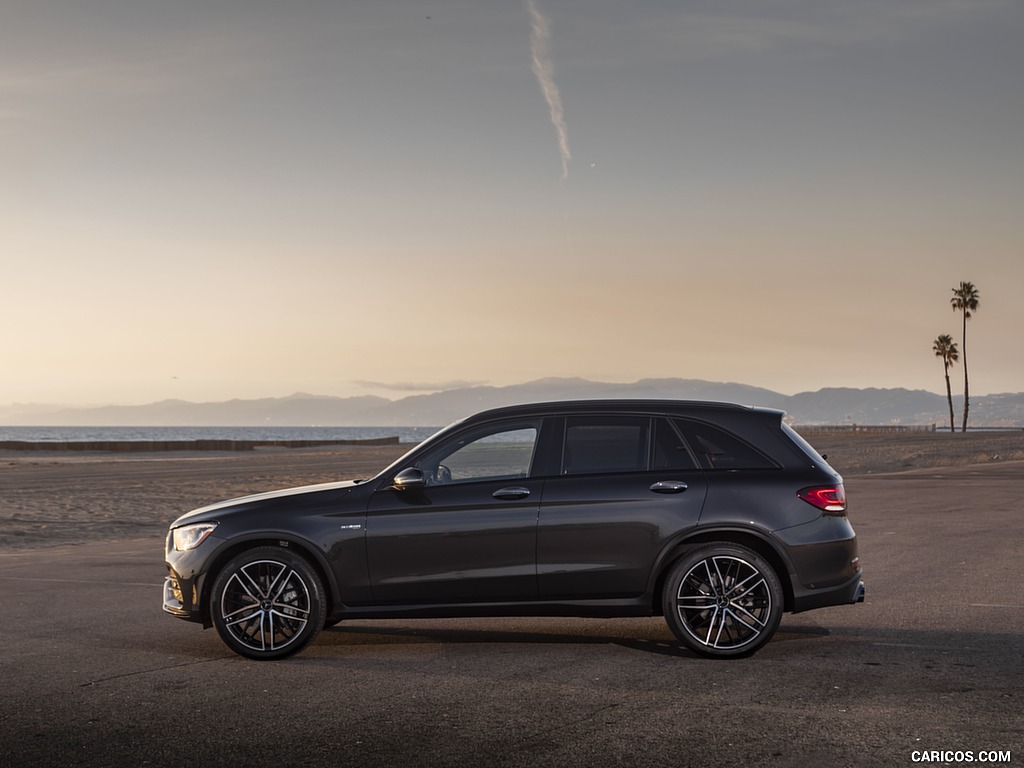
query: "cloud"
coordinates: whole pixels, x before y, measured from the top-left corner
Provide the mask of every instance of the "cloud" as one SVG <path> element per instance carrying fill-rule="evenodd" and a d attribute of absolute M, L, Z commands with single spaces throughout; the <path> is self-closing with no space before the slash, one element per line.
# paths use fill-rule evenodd
<path fill-rule="evenodd" d="M 568 165 L 571 159 L 568 136 L 560 94 L 554 79 L 554 68 L 548 52 L 548 47 L 550 36 L 550 24 L 547 18 L 541 13 L 534 0 L 526 0 L 531 22 L 531 67 L 537 79 L 549 108 L 550 116 L 557 133 L 562 166 L 562 179 L 568 178 Z"/>
<path fill-rule="evenodd" d="M 485 381 L 454 380 L 443 382 L 383 382 L 367 380 L 357 380 L 352 382 L 361 387 L 369 389 L 381 389 L 390 391 L 413 392 L 433 392 L 467 388 L 484 385 Z"/>
<path fill-rule="evenodd" d="M 589 66 L 618 67 L 621 61 L 606 52 L 624 47 L 642 49 L 645 55 L 670 62 L 684 60 L 733 59 L 737 56 L 758 56 L 782 51 L 787 54 L 817 52 L 868 45 L 900 45 L 950 32 L 967 24 L 1015 24 L 1012 14 L 1018 0 L 860 0 L 856 3 L 824 2 L 817 0 L 759 0 L 755 3 L 665 4 L 641 14 L 592 14 L 573 22 L 586 30 L 587 49 L 596 53 L 585 61 Z"/>

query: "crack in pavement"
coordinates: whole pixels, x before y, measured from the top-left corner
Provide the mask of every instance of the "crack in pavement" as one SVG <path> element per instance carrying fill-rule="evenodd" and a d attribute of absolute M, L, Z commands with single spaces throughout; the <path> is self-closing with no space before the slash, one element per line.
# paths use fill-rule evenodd
<path fill-rule="evenodd" d="M 146 675 L 155 672 L 159 672 L 186 667 L 233 659 L 237 658 L 232 654 L 225 655 L 211 659 L 205 659 L 158 667 L 150 669 L 124 673 L 102 678 L 79 684 L 79 687 L 88 687 L 116 680 Z"/>

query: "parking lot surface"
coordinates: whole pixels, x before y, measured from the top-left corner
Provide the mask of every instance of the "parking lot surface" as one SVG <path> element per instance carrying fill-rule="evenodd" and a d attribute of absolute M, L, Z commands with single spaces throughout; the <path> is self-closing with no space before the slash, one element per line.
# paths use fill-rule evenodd
<path fill-rule="evenodd" d="M 535 618 L 342 622 L 296 658 L 274 663 L 249 662 L 228 652 L 212 632 L 161 613 L 162 539 L 158 537 L 0 553 L 0 602 L 5 620 L 0 627 L 0 764 L 7 766 L 235 765 L 338 766 L 889 766 L 918 764 L 922 751 L 1009 752 L 1013 763 L 1024 761 L 1024 481 L 1024 464 L 1001 465 L 847 478 L 851 517 L 858 532 L 867 588 L 866 603 L 785 616 L 777 637 L 752 658 L 732 661 L 703 660 L 679 648 L 661 619 L 626 620 Z"/>

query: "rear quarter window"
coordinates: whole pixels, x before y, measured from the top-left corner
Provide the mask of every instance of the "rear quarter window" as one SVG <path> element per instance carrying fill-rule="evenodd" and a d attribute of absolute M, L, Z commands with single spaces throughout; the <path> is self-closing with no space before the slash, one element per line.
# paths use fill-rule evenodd
<path fill-rule="evenodd" d="M 687 441 L 702 468 L 712 470 L 753 470 L 778 469 L 778 464 L 738 437 L 720 428 L 705 423 L 682 420 L 675 420 L 676 424 Z"/>

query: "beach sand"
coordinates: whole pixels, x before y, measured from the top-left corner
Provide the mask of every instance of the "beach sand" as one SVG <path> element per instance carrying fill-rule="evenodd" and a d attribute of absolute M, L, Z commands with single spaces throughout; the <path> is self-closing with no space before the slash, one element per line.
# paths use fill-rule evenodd
<path fill-rule="evenodd" d="M 0 551 L 32 549 L 111 539 L 124 539 L 163 534 L 171 520 L 192 509 L 225 499 L 287 487 L 372 476 L 411 447 L 407 444 L 387 446 L 345 446 L 309 449 L 262 449 L 244 452 L 170 452 L 162 454 L 86 453 L 82 454 L 0 451 Z M 1024 461 L 1024 432 L 992 433 L 811 434 L 809 440 L 849 482 L 860 475 L 900 472 L 946 467 Z"/>
<path fill-rule="evenodd" d="M 0 451 L 0 551 L 66 545 L 109 538 L 122 539 L 164 534 L 170 521 L 189 510 L 221 500 L 288 487 L 373 476 L 410 448 L 407 444 L 386 446 L 349 446 L 307 449 L 260 449 L 242 452 L 88 453 Z"/>

